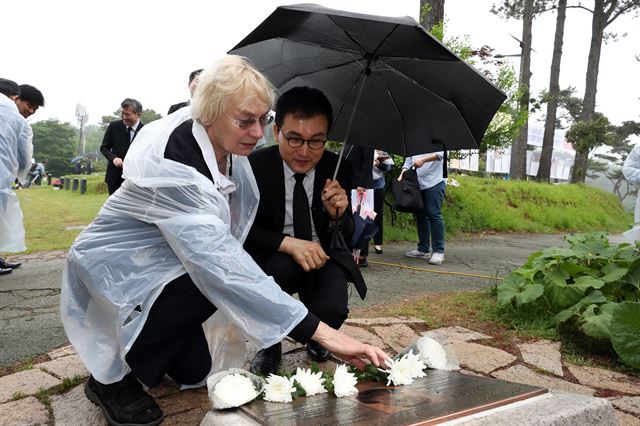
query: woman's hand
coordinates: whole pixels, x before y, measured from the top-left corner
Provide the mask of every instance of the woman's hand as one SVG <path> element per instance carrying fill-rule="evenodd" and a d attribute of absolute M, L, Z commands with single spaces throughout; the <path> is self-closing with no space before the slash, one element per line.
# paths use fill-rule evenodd
<path fill-rule="evenodd" d="M 381 349 L 375 346 L 365 344 L 334 329 L 322 322 L 321 321 L 312 338 L 312 339 L 319 343 L 339 358 L 346 362 L 354 365 L 358 369 L 363 370 L 367 364 L 371 363 L 377 367 L 387 368 L 386 362 L 390 361 L 390 357 Z"/>

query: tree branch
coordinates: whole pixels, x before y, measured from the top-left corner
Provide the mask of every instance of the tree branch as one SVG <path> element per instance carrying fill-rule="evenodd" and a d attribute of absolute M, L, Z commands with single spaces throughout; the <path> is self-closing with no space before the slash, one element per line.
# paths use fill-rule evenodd
<path fill-rule="evenodd" d="M 582 9 L 588 11 L 588 12 L 593 14 L 594 12 L 593 10 L 579 4 L 580 5 L 571 6 L 567 6 L 567 9 L 575 8 L 578 9 Z"/>
<path fill-rule="evenodd" d="M 622 6 L 613 13 L 612 12 L 611 16 L 606 22 L 605 26 L 608 26 L 610 24 L 617 18 L 621 15 L 624 14 L 630 10 L 640 5 L 640 1 L 632 1 Z"/>

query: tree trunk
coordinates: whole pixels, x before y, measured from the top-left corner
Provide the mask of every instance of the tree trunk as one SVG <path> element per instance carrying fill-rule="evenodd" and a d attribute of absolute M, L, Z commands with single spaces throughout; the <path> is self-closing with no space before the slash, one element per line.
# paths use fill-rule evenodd
<path fill-rule="evenodd" d="M 576 154 L 572 170 L 571 179 L 571 183 L 585 183 L 586 173 L 588 166 L 589 161 L 588 157 L 589 151 L 581 152 L 576 151 Z"/>
<path fill-rule="evenodd" d="M 433 26 L 443 21 L 444 17 L 444 6 L 445 0 L 420 0 L 420 24 L 430 32 Z"/>
<path fill-rule="evenodd" d="M 566 17 L 567 0 L 559 0 L 557 10 L 557 17 L 551 68 L 546 119 L 539 167 L 537 177 L 538 181 L 548 182 L 550 179 L 550 172 L 552 160 L 557 113 L 558 96 L 560 91 L 559 81 L 563 42 L 564 28 Z"/>
<path fill-rule="evenodd" d="M 595 111 L 598 78 L 599 66 L 604 30 L 607 24 L 608 13 L 605 9 L 607 3 L 612 3 L 605 0 L 595 0 L 592 21 L 592 30 L 586 75 L 585 90 L 580 118 L 580 121 L 590 121 Z M 588 152 L 576 152 L 576 159 L 572 170 L 571 183 L 584 183 L 588 164 Z"/>
<path fill-rule="evenodd" d="M 523 20 L 522 49 L 519 82 L 519 87 L 521 94 L 519 105 L 520 110 L 528 112 L 530 95 L 529 90 L 531 74 L 530 68 L 532 39 L 533 5 L 534 0 L 524 0 Z M 521 180 L 526 179 L 526 160 L 527 148 L 528 122 L 525 122 L 511 148 L 510 175 L 510 179 L 517 179 Z"/>

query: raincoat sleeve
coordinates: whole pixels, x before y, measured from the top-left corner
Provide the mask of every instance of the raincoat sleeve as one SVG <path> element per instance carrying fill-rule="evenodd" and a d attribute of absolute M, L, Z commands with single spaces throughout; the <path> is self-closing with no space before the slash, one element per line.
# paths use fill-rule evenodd
<path fill-rule="evenodd" d="M 303 304 L 283 292 L 270 276 L 265 275 L 230 231 L 230 225 L 223 219 L 229 215 L 228 206 L 221 195 L 203 192 L 202 187 L 195 185 L 190 186 L 150 188 L 130 185 L 127 191 L 119 191 L 119 209 L 126 211 L 135 219 L 150 222 L 156 226 L 199 290 L 233 323 L 249 338 L 260 347 L 270 346 L 278 342 L 294 328 L 309 313 Z M 151 200 L 149 204 L 140 204 L 141 200 Z"/>
<path fill-rule="evenodd" d="M 19 132 L 17 148 L 18 171 L 16 176 L 21 183 L 24 183 L 28 174 L 30 168 L 33 151 L 32 138 L 32 130 L 30 125 L 25 120 Z"/>
<path fill-rule="evenodd" d="M 640 184 L 640 144 L 635 146 L 626 159 L 623 166 L 622 171 L 626 179 L 632 183 L 636 184 Z"/>

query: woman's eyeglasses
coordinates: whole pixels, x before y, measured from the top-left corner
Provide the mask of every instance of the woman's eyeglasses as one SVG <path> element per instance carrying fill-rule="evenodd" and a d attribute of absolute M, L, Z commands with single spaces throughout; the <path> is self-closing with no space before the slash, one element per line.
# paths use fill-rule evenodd
<path fill-rule="evenodd" d="M 242 130 L 248 130 L 254 127 L 257 122 L 262 129 L 274 121 L 274 115 L 270 112 L 268 112 L 262 116 L 258 118 L 251 118 L 242 120 L 234 118 L 225 113 L 222 113 L 230 119 Z"/>

